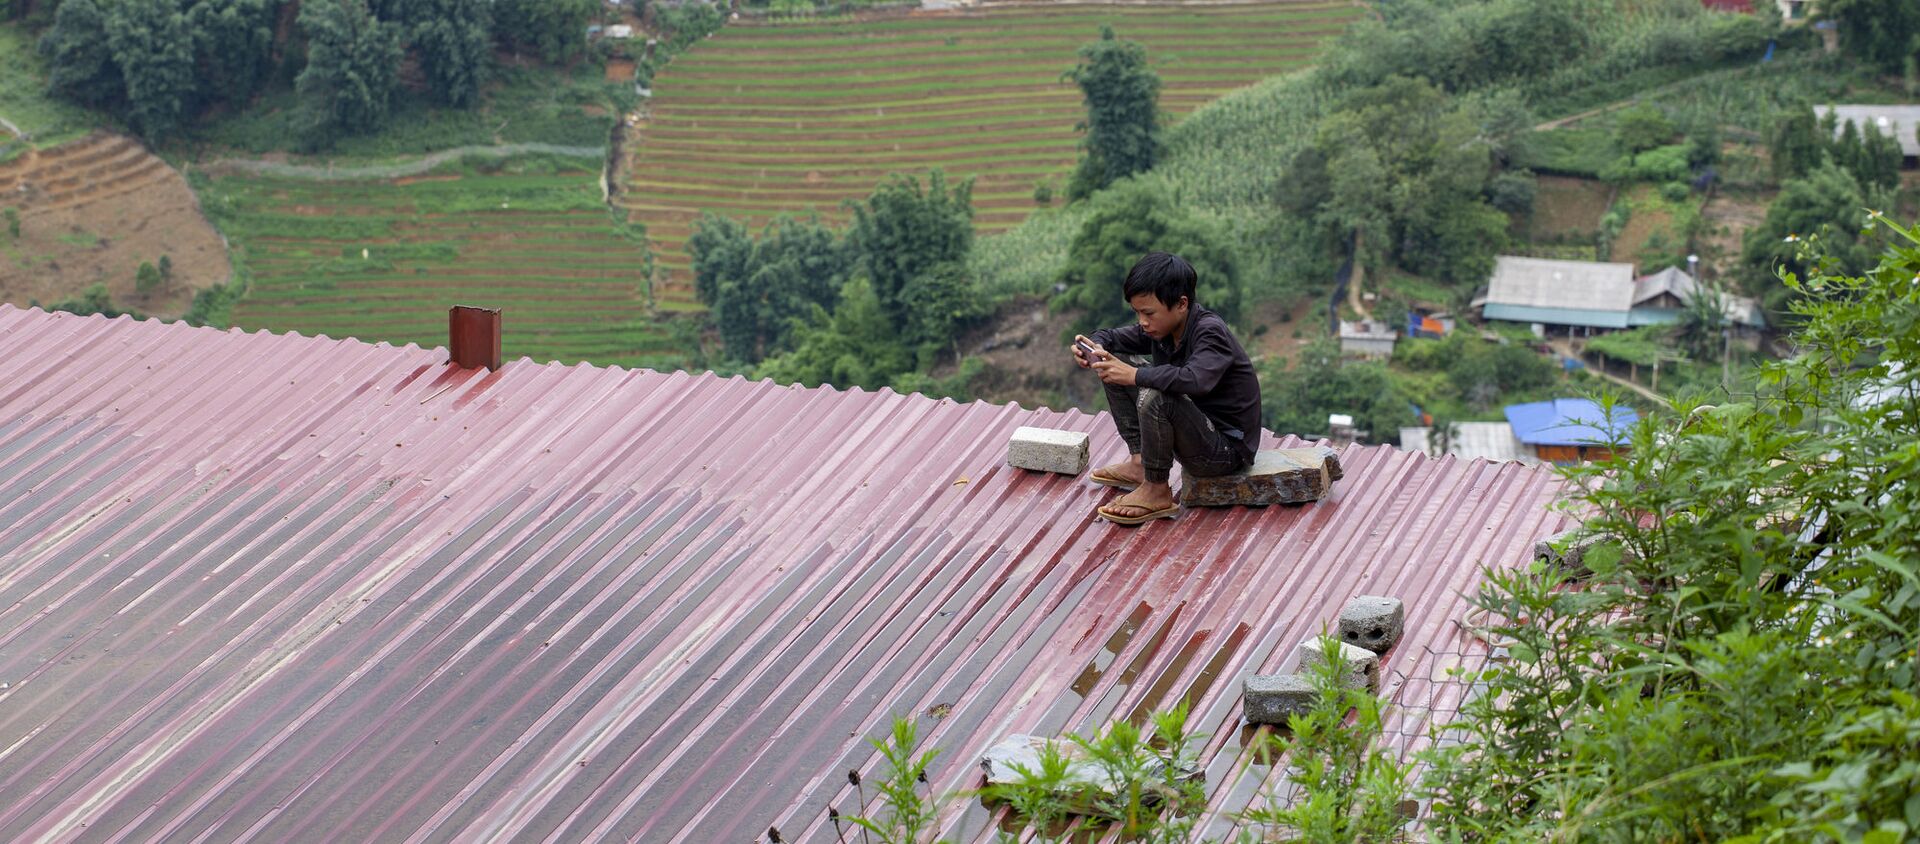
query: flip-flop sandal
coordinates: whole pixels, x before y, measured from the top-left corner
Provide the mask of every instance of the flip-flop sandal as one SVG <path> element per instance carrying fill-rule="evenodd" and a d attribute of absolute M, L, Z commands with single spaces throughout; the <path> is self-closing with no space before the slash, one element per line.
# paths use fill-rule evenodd
<path fill-rule="evenodd" d="M 1180 508 L 1177 503 L 1166 508 L 1134 516 L 1119 516 L 1110 513 L 1105 505 L 1095 510 L 1098 516 L 1116 524 L 1130 526 L 1142 524 L 1148 521 L 1163 518 L 1173 518 L 1177 515 Z M 1129 505 L 1124 506 L 1139 509 L 1139 505 Z"/>
<path fill-rule="evenodd" d="M 1095 484 L 1130 491 L 1137 488 L 1138 484 L 1132 481 L 1103 473 L 1104 470 L 1096 470 L 1088 476 L 1088 480 Z"/>

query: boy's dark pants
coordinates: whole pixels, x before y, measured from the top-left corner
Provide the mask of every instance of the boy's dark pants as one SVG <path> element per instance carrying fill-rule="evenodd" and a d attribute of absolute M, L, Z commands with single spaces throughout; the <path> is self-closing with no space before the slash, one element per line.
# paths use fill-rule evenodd
<path fill-rule="evenodd" d="M 1109 407 L 1118 430 L 1131 452 L 1141 455 L 1145 478 L 1150 483 L 1167 483 L 1173 463 L 1177 460 L 1189 476 L 1204 477 L 1231 474 L 1245 465 L 1237 440 L 1218 430 L 1214 422 L 1186 395 L 1164 393 L 1156 389 L 1107 384 L 1105 390 Z"/>

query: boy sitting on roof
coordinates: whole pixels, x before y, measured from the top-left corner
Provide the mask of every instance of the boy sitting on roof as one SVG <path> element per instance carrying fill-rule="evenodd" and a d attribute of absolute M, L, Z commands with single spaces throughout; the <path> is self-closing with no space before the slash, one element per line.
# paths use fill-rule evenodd
<path fill-rule="evenodd" d="M 1168 482 L 1172 463 L 1179 462 L 1188 477 L 1229 475 L 1252 463 L 1261 433 L 1260 389 L 1250 359 L 1221 316 L 1194 303 L 1198 276 L 1189 262 L 1169 253 L 1155 252 L 1140 258 L 1125 277 L 1123 295 L 1137 315 L 1137 323 L 1076 337 L 1072 352 L 1079 367 L 1092 369 L 1101 377 L 1114 422 L 1130 451 L 1129 459 L 1095 470 L 1089 477 L 1094 483 L 1132 490 L 1096 511 L 1111 522 L 1132 525 L 1175 515 L 1179 510 Z M 1119 355 L 1151 355 L 1151 365 L 1135 368 Z"/>

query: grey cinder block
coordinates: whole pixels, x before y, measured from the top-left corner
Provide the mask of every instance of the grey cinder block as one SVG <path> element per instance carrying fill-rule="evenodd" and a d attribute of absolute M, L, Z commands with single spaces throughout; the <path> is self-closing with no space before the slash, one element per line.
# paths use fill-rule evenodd
<path fill-rule="evenodd" d="M 1590 574 L 1583 559 L 1588 550 L 1613 538 L 1604 534 L 1587 533 L 1581 528 L 1576 527 L 1552 535 L 1536 541 L 1533 551 L 1535 560 L 1546 562 L 1576 576 Z M 1633 557 L 1629 550 L 1621 548 L 1622 560 Z"/>
<path fill-rule="evenodd" d="M 1098 797 L 1111 799 L 1120 794 L 1120 787 L 1111 772 L 1090 757 L 1086 750 L 1070 740 L 1048 738 L 1024 734 L 1013 734 L 988 748 L 980 760 L 988 785 L 1019 783 L 1024 779 L 1016 766 L 1038 773 L 1042 748 L 1050 744 L 1067 760 L 1066 774 L 1057 794 L 1074 811 L 1084 814 L 1097 808 L 1088 800 Z M 1166 777 L 1185 780 L 1195 779 L 1202 775 L 1196 765 L 1183 763 L 1170 773 L 1163 764 L 1153 772 L 1156 780 Z M 1144 796 L 1151 803 L 1172 795 L 1158 793 L 1159 786 L 1152 786 L 1157 790 Z"/>
<path fill-rule="evenodd" d="M 1243 683 L 1243 711 L 1246 721 L 1257 724 L 1286 725 L 1290 716 L 1309 712 L 1318 700 L 1318 694 L 1308 679 L 1298 674 L 1266 675 L 1255 674 L 1246 677 Z"/>
<path fill-rule="evenodd" d="M 1337 453 L 1329 446 L 1318 446 L 1310 448 L 1262 450 L 1258 453 L 1253 465 L 1235 474 L 1213 477 L 1184 476 L 1180 498 L 1182 506 L 1260 506 L 1314 501 L 1327 496 L 1333 482 L 1344 476 Z"/>
<path fill-rule="evenodd" d="M 1007 464 L 1016 468 L 1079 475 L 1088 468 L 1090 436 L 1085 433 L 1023 426 L 1016 429 L 1009 443 Z"/>
<path fill-rule="evenodd" d="M 1378 657 L 1372 651 L 1342 642 L 1337 642 L 1337 653 L 1331 656 L 1343 665 L 1343 676 L 1349 688 L 1364 688 L 1371 692 L 1377 692 L 1380 686 Z M 1296 650 L 1300 658 L 1299 673 L 1310 674 L 1330 655 L 1322 654 L 1320 638 L 1313 637 L 1299 643 Z"/>
<path fill-rule="evenodd" d="M 1343 642 L 1364 648 L 1376 654 L 1384 653 L 1395 645 L 1402 637 L 1404 630 L 1404 603 L 1397 598 L 1377 596 L 1358 596 L 1349 600 L 1341 611 L 1337 623 L 1337 633 Z"/>

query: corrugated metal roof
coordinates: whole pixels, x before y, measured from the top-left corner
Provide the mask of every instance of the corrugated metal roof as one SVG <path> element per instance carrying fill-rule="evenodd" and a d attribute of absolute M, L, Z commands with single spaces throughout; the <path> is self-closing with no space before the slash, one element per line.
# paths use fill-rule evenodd
<path fill-rule="evenodd" d="M 1488 303 L 1483 307 L 1482 316 L 1485 320 L 1608 328 L 1624 328 L 1629 326 L 1630 311 L 1609 311 L 1544 308 Z"/>
<path fill-rule="evenodd" d="M 1920 105 L 1879 105 L 1845 104 L 1831 106 L 1823 105 L 1814 106 L 1818 117 L 1824 118 L 1829 111 L 1835 112 L 1840 123 L 1854 123 L 1857 131 L 1864 133 L 1869 126 L 1876 128 L 1882 135 L 1892 135 L 1898 142 L 1905 157 L 1920 156 L 1920 135 L 1915 134 L 1920 128 Z M 1843 129 L 1836 128 L 1836 139 Z"/>
<path fill-rule="evenodd" d="M 1105 416 L 676 374 L 513 361 L 497 372 L 447 369 L 443 350 L 0 309 L 0 785 L 0 826 L 19 839 L 750 842 L 777 825 L 789 841 L 833 840 L 825 808 L 859 809 L 844 772 L 879 767 L 867 742 L 897 716 L 916 717 L 940 755 L 932 776 L 941 793 L 978 784 L 977 754 L 1006 734 L 1083 730 L 1186 697 L 1194 701 L 1213 811 L 1244 807 L 1274 775 L 1251 759 L 1239 721 L 1239 677 L 1293 666 L 1292 649 L 1356 594 L 1394 594 L 1408 603 L 1408 637 L 1387 659 L 1399 742 L 1467 692 L 1438 678 L 1484 649 L 1457 625 L 1480 565 L 1524 562 L 1535 538 L 1564 528 L 1552 474 L 1511 464 L 1436 460 L 1386 447 L 1345 448 L 1346 475 L 1328 499 L 1308 506 L 1185 512 L 1178 520 L 1127 530 L 1088 518 L 1110 491 L 1076 479 L 1007 469 L 1005 440 L 1021 424 L 1090 431 L 1097 458 L 1122 450 Z M 963 840 L 988 839 L 989 810 L 959 799 L 945 811 Z"/>
<path fill-rule="evenodd" d="M 1669 308 L 1642 307 L 1642 304 L 1669 292 L 1683 303 L 1690 303 L 1699 292 L 1700 287 L 1693 277 L 1677 267 L 1671 267 L 1638 279 L 1634 283 L 1634 307 L 1629 316 L 1629 325 L 1665 324 L 1679 321 L 1679 311 Z M 1761 308 L 1753 298 L 1721 293 L 1722 310 L 1727 320 L 1736 324 L 1755 327 L 1764 327 L 1765 323 Z"/>
<path fill-rule="evenodd" d="M 1514 256 L 1497 256 L 1487 295 L 1488 308 L 1496 305 L 1523 308 L 1618 314 L 1622 326 L 1633 300 L 1634 278 L 1632 264 L 1543 259 Z"/>
<path fill-rule="evenodd" d="M 1479 458 L 1494 461 L 1512 461 L 1534 466 L 1541 462 L 1531 449 L 1517 438 L 1508 422 L 1454 422 L 1454 435 L 1448 446 L 1447 453 L 1458 458 L 1469 459 Z M 1424 454 L 1431 453 L 1432 428 L 1428 426 L 1401 427 L 1399 431 L 1401 449 Z"/>
<path fill-rule="evenodd" d="M 1611 445 L 1624 443 L 1632 426 L 1638 422 L 1637 412 L 1630 407 L 1616 406 L 1610 414 L 1596 402 L 1581 398 L 1562 398 L 1545 401 L 1507 406 L 1504 411 L 1514 435 L 1524 444 L 1558 446 Z"/>

